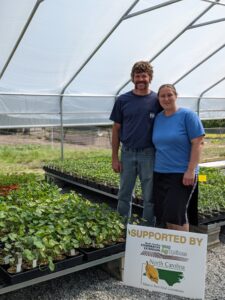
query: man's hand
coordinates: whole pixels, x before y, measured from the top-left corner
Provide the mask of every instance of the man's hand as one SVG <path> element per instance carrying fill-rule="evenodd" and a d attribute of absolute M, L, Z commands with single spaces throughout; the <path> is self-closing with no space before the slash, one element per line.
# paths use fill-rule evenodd
<path fill-rule="evenodd" d="M 195 179 L 195 170 L 191 171 L 193 170 L 188 170 L 184 173 L 183 180 L 183 184 L 186 186 L 194 185 Z"/>
<path fill-rule="evenodd" d="M 117 123 L 114 123 L 112 130 L 112 168 L 116 173 L 120 173 L 122 169 L 121 162 L 120 163 L 119 158 L 118 151 L 119 153 L 120 140 L 119 135 L 120 137 L 120 132 L 121 124 Z"/>
<path fill-rule="evenodd" d="M 122 171 L 122 166 L 121 162 L 117 159 L 112 159 L 112 170 L 113 168 L 114 172 L 119 173 Z"/>

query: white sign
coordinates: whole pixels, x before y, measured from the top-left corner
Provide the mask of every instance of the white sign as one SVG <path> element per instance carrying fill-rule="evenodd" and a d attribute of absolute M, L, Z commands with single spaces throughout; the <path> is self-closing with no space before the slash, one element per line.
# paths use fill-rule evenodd
<path fill-rule="evenodd" d="M 124 283 L 127 285 L 146 289 L 154 291 L 196 299 L 204 299 L 206 266 L 207 242 L 207 235 L 195 233 L 148 227 L 133 225 L 128 225 L 125 257 L 124 276 Z"/>

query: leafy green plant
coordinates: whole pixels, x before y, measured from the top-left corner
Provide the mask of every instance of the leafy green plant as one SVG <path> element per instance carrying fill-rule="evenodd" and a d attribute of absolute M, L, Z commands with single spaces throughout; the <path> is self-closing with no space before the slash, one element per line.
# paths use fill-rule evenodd
<path fill-rule="evenodd" d="M 95 181 L 96 183 L 114 187 L 118 189 L 119 183 L 119 178 L 118 174 L 114 173 L 111 168 L 111 157 L 108 152 L 101 156 L 93 154 L 86 157 L 80 157 L 77 159 L 72 159 L 63 161 L 52 161 L 47 165 L 51 168 L 73 176 Z M 207 175 L 207 182 L 199 182 L 199 211 L 204 214 L 211 213 L 216 210 L 219 211 L 225 207 L 225 177 L 221 170 L 209 168 L 201 168 L 199 173 Z M 141 192 L 140 181 L 138 180 L 136 185 L 135 194 L 137 198 L 141 199 Z"/>
<path fill-rule="evenodd" d="M 201 168 L 200 170 L 200 174 L 202 175 L 206 175 L 206 182 L 199 182 L 199 209 L 200 213 L 205 214 L 207 213 L 210 214 L 215 210 L 219 212 L 224 209 L 225 209 L 225 177 L 223 171 L 219 169 L 211 168 Z"/>
<path fill-rule="evenodd" d="M 54 271 L 54 261 L 75 249 L 82 247 L 91 247 L 100 248 L 106 245 L 117 242 L 120 238 L 124 236 L 124 226 L 121 218 L 118 213 L 113 211 L 106 205 L 95 204 L 85 199 L 81 196 L 73 192 L 66 194 L 62 194 L 60 189 L 54 185 L 35 178 L 28 182 L 20 184 L 20 189 L 12 191 L 10 194 L 0 199 L 0 240 L 4 245 L 2 252 L 2 257 L 8 256 L 16 261 L 16 257 L 20 254 L 23 259 L 23 263 L 28 267 L 32 267 L 33 260 L 38 260 L 39 265 L 48 264 L 50 269 Z"/>

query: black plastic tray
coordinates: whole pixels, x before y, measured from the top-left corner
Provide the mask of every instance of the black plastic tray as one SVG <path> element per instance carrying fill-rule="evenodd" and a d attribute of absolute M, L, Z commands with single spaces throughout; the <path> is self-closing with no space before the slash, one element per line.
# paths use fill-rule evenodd
<path fill-rule="evenodd" d="M 103 257 L 118 253 L 124 251 L 125 251 L 125 242 L 121 243 L 119 243 L 101 248 L 97 249 L 93 248 L 86 248 L 88 249 L 81 248 L 80 250 L 84 255 L 84 259 L 88 261 L 90 261 L 102 258 Z"/>
<path fill-rule="evenodd" d="M 207 224 L 220 222 L 225 220 L 225 213 L 223 212 L 214 212 L 213 214 L 209 215 L 205 214 L 205 215 L 203 214 L 199 215 L 199 224 Z"/>
<path fill-rule="evenodd" d="M 77 177 L 76 175 L 72 175 L 62 172 L 59 170 L 54 169 L 50 167 L 45 166 L 44 165 L 43 170 L 50 173 L 51 174 L 60 176 L 62 179 L 63 181 L 63 178 L 68 179 L 81 184 L 89 186 L 96 189 L 101 189 L 99 190 L 105 191 L 111 194 L 117 194 L 119 190 L 117 187 L 105 185 L 106 184 L 99 183 L 90 179 L 86 178 Z"/>
<path fill-rule="evenodd" d="M 60 271 L 64 269 L 70 268 L 77 265 L 81 264 L 83 261 L 84 256 L 83 254 L 79 254 L 79 255 L 67 258 L 61 261 L 54 263 L 55 265 L 55 270 L 51 271 L 48 266 L 37 267 L 33 269 L 29 270 L 25 270 L 19 273 L 12 274 L 7 272 L 7 268 L 3 266 L 0 266 L 0 274 L 1 276 L 7 283 L 12 284 L 20 283 L 26 281 L 39 277 L 55 272 Z"/>

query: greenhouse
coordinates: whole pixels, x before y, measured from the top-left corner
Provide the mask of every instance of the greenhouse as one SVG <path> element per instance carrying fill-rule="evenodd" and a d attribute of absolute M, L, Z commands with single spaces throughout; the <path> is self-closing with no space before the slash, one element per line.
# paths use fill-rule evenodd
<path fill-rule="evenodd" d="M 154 73 L 150 88 L 156 92 L 162 84 L 169 83 L 174 85 L 178 92 L 178 105 L 193 110 L 201 119 L 206 130 L 205 142 L 200 167 L 198 215 L 198 225 L 193 226 L 193 232 L 208 234 L 208 253 L 211 248 L 224 252 L 225 216 L 225 0 L 76 0 L 0 0 L 0 37 L 1 43 L 0 66 L 0 159 L 1 163 L 0 184 L 0 294 L 15 295 L 19 298 L 26 299 L 26 290 L 31 293 L 33 284 L 64 279 L 64 275 L 91 272 L 92 268 L 103 264 L 107 268 L 113 261 L 122 262 L 125 251 L 126 237 L 124 221 L 116 211 L 120 178 L 111 168 L 112 122 L 109 118 L 114 104 L 118 96 L 133 89 L 131 78 L 131 68 L 136 61 L 144 60 L 152 64 Z M 143 206 L 141 187 L 137 180 L 133 198 L 132 207 L 134 215 L 132 222 L 139 224 Z M 210 287 L 225 283 L 222 279 L 216 282 L 207 277 L 206 299 L 214 299 Z M 65 293 L 60 299 L 91 299 L 88 295 Z M 107 299 L 123 299 L 122 288 L 118 286 L 118 295 L 110 294 Z M 215 277 L 222 276 L 209 263 L 208 268 Z M 127 299 L 137 299 L 139 290 L 133 294 L 124 294 Z M 218 285 L 218 299 L 223 299 L 224 290 Z M 156 299 L 150 292 L 144 291 L 143 298 Z M 32 297 L 46 299 L 40 291 Z M 157 299 L 166 299 L 158 292 Z M 117 275 L 122 273 L 120 265 Z"/>

